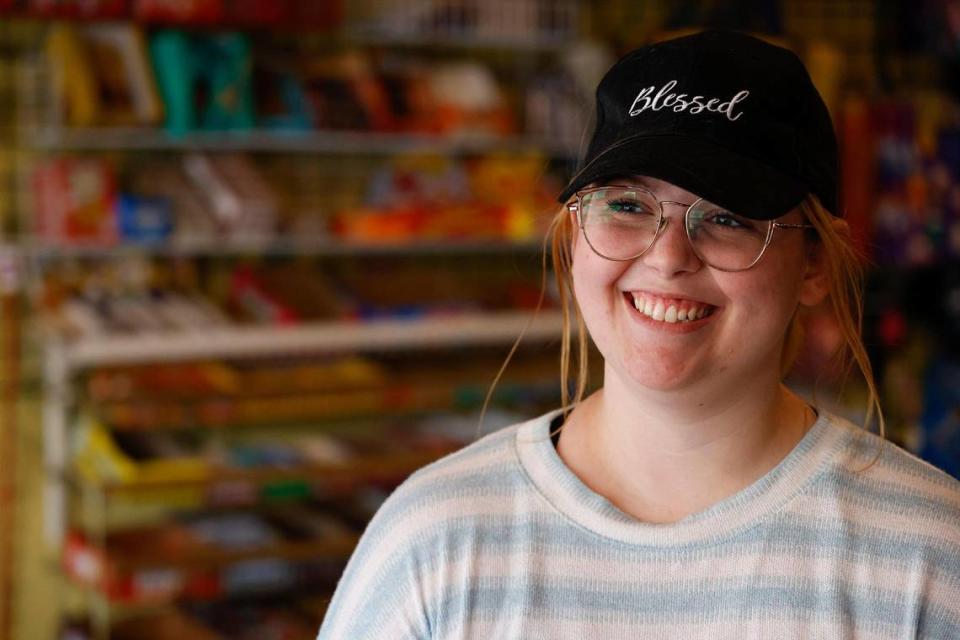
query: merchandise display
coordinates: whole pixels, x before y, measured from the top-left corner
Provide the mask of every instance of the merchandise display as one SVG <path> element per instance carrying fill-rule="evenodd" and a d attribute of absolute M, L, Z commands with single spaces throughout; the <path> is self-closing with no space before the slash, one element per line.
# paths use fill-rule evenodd
<path fill-rule="evenodd" d="M 326 45 L 312 36 L 233 29 L 268 8 L 199 3 L 194 11 L 158 2 L 50 8 L 88 19 L 40 25 L 43 56 L 22 56 L 20 100 L 38 106 L 23 113 L 30 154 L 20 169 L 27 189 L 18 223 L 33 276 L 30 289 L 43 358 L 66 366 L 44 370 L 44 387 L 69 389 L 69 395 L 44 395 L 44 536 L 61 569 L 59 592 L 82 603 L 64 614 L 59 637 L 98 639 L 153 636 L 306 638 L 315 634 L 332 589 L 364 526 L 387 493 L 411 472 L 475 439 L 480 432 L 557 403 L 555 359 L 538 348 L 558 335 L 559 306 L 548 289 L 537 322 L 527 320 L 541 299 L 538 245 L 559 179 L 551 176 L 572 155 L 582 118 L 573 106 L 579 98 L 555 52 L 527 49 L 526 32 L 496 46 L 536 60 L 534 65 L 454 48 L 442 58 L 428 48 L 385 51 L 374 42 Z M 374 19 L 357 4 L 346 18 L 345 37 L 369 38 Z M 528 336 L 486 406 L 488 389 L 510 344 L 523 332 Z M 481 34 L 507 5 L 494 2 L 474 24 Z M 135 16 L 137 22 L 99 23 L 100 11 Z M 572 27 L 551 21 L 538 26 L 545 40 Z M 289 19 L 292 11 L 277 4 L 264 23 Z M 525 16 L 548 15 L 544 2 L 530 2 Z M 564 120 L 565 139 L 538 122 Z M 226 25 L 227 29 L 183 29 L 200 23 Z"/>
<path fill-rule="evenodd" d="M 34 169 L 32 194 L 37 213 L 32 235 L 40 248 L 149 247 L 184 251 L 210 249 L 224 245 L 259 247 L 282 246 L 284 241 L 296 238 L 306 247 L 350 243 L 361 245 L 406 245 L 444 240 L 448 241 L 526 244 L 542 236 L 543 212 L 549 208 L 551 182 L 538 179 L 546 160 L 537 154 L 486 155 L 463 161 L 421 154 L 387 162 L 373 169 L 366 185 L 349 200 L 312 206 L 292 177 L 262 165 L 249 155 L 192 153 L 173 161 L 154 161 L 129 169 L 121 181 L 114 166 L 104 159 L 68 155 L 38 163 Z"/>
<path fill-rule="evenodd" d="M 50 30 L 47 39 L 47 63 L 51 70 L 48 86 L 40 89 L 49 94 L 55 108 L 45 127 L 161 126 L 173 139 L 204 132 L 241 134 L 255 130 L 286 132 L 347 130 L 469 138 L 504 138 L 521 133 L 525 115 L 531 124 L 564 120 L 562 113 L 580 122 L 572 107 L 578 98 L 557 76 L 563 74 L 557 66 L 537 73 L 515 88 L 505 84 L 504 70 L 478 60 L 442 61 L 412 54 L 386 53 L 355 47 L 340 52 L 292 46 L 282 40 L 271 41 L 235 32 L 209 33 L 164 28 L 148 34 L 133 25 L 60 25 Z M 535 133 L 554 138 L 557 132 L 540 126 L 529 128 Z M 516 92 L 537 111 L 516 108 Z M 567 123 L 562 129 L 575 135 Z"/>
<path fill-rule="evenodd" d="M 110 609 L 153 607 L 263 597 L 279 593 L 312 594 L 325 603 L 366 522 L 382 500 L 408 473 L 475 440 L 489 373 L 499 360 L 495 354 L 479 351 L 424 353 L 416 363 L 399 353 L 390 356 L 298 357 L 259 362 L 186 362 L 182 364 L 119 366 L 90 369 L 79 382 L 79 409 L 71 429 L 69 479 L 76 493 L 73 518 L 63 543 L 62 563 L 69 580 L 106 600 Z M 484 424 L 491 428 L 556 403 L 558 392 L 552 371 L 553 359 L 537 349 L 520 351 L 516 364 L 501 381 Z M 211 607 L 203 612 L 169 609 L 165 615 L 199 617 L 199 626 L 221 630 L 220 613 Z M 110 635 L 123 637 L 124 620 Z M 95 629 L 112 622 L 94 619 Z"/>
<path fill-rule="evenodd" d="M 319 583 L 314 567 L 299 567 L 297 560 L 338 558 L 355 545 L 358 533 L 328 510 L 302 503 L 260 512 L 224 513 L 188 518 L 151 528 L 129 529 L 108 536 L 102 550 L 77 533 L 69 536 L 64 555 L 65 569 L 72 578 L 101 591 L 112 601 L 125 604 L 169 603 L 188 595 L 203 599 L 236 597 L 260 590 L 285 590 L 297 588 L 307 591 Z M 270 573 L 252 570 L 272 557 L 277 558 Z"/>
<path fill-rule="evenodd" d="M 448 259 L 372 258 L 360 261 L 347 260 L 319 265 L 309 261 L 298 261 L 221 263 L 203 272 L 189 264 L 180 264 L 175 272 L 165 264 L 135 258 L 92 265 L 78 270 L 68 266 L 58 270 L 52 267 L 41 294 L 46 324 L 75 339 L 131 335 L 199 336 L 227 328 L 309 326 L 321 323 L 349 326 L 391 319 L 408 321 L 533 310 L 539 298 L 534 262 L 525 266 L 485 260 L 483 256 L 459 258 L 457 269 L 445 270 L 454 260 Z M 543 311 L 552 312 L 558 304 L 549 296 L 541 305 Z"/>
<path fill-rule="evenodd" d="M 914 103 L 903 102 L 878 105 L 873 118 L 878 157 L 877 172 L 877 203 L 872 242 L 874 257 L 878 264 L 908 267 L 926 265 L 960 259 L 960 138 L 947 114 L 960 106 L 944 95 L 926 95 Z"/>

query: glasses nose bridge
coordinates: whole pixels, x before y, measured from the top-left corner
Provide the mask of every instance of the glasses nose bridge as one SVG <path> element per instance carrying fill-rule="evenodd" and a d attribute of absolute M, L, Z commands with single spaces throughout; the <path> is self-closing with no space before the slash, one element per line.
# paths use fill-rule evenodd
<path fill-rule="evenodd" d="M 663 205 L 670 204 L 682 207 L 688 210 L 692 205 L 692 203 L 686 203 L 677 201 L 665 200 L 659 200 L 658 203 L 662 209 Z"/>
<path fill-rule="evenodd" d="M 668 221 L 667 217 L 664 214 L 664 205 L 669 204 L 684 208 L 684 217 L 686 217 L 686 213 L 691 209 L 693 203 L 687 203 L 669 200 L 657 200 L 660 210 L 660 218 L 655 239 L 654 237 L 654 243 L 659 237 L 661 232 L 666 225 Z M 684 226 L 686 226 L 686 222 L 684 220 Z"/>

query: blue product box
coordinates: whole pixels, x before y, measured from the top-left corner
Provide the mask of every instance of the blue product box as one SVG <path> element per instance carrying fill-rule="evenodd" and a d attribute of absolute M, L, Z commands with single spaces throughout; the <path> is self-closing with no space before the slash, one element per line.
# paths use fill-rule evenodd
<path fill-rule="evenodd" d="M 156 197 L 145 197 L 126 194 L 121 194 L 117 201 L 117 210 L 119 234 L 122 242 L 137 244 L 156 244 L 166 242 L 173 230 L 173 216 L 170 202 L 166 198 Z"/>

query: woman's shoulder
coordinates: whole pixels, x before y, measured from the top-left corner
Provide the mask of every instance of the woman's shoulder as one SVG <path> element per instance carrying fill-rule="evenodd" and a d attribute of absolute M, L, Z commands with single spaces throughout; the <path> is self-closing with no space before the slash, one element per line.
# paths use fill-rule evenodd
<path fill-rule="evenodd" d="M 423 523 L 434 522 L 447 516 L 494 509 L 509 509 L 515 500 L 529 491 L 529 484 L 518 460 L 516 450 L 516 440 L 518 432 L 538 421 L 548 419 L 546 415 L 501 427 L 415 471 L 392 492 L 378 512 L 379 519 L 417 519 Z"/>
<path fill-rule="evenodd" d="M 846 462 L 865 461 L 871 463 L 865 471 L 872 471 L 867 475 L 878 482 L 900 484 L 904 490 L 920 494 L 933 493 L 943 495 L 957 506 L 960 506 L 960 481 L 912 453 L 891 440 L 880 436 L 836 415 L 829 415 L 833 428 L 843 432 L 847 454 L 844 458 Z M 855 466 L 852 473 L 859 473 Z"/>
<path fill-rule="evenodd" d="M 515 439 L 517 431 L 530 421 L 517 421 L 511 424 L 497 428 L 458 449 L 447 454 L 413 472 L 402 485 L 405 491 L 411 491 L 422 486 L 428 486 L 439 483 L 447 484 L 482 474 L 493 469 L 501 470 L 505 466 L 509 466 L 515 463 Z"/>
<path fill-rule="evenodd" d="M 896 525 L 902 533 L 915 533 L 919 535 L 932 535 L 954 546 L 960 552 L 960 482 L 956 479 L 893 442 L 864 429 L 841 417 L 830 415 L 831 427 L 840 434 L 836 462 L 822 480 L 833 488 L 832 493 L 842 500 L 848 510 L 857 512 L 875 522 L 885 521 L 888 525 Z"/>

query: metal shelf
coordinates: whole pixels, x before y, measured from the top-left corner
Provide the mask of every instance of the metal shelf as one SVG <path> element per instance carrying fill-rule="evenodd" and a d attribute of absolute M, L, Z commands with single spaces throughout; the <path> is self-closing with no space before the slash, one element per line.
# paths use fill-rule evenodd
<path fill-rule="evenodd" d="M 505 50 L 514 52 L 545 53 L 556 54 L 570 47 L 572 42 L 579 40 L 576 33 L 548 33 L 530 34 L 525 37 L 518 35 L 506 35 L 495 33 L 478 33 L 474 31 L 435 33 L 419 33 L 414 30 L 396 31 L 373 26 L 354 28 L 342 38 L 345 42 L 358 46 L 429 48 L 459 50 Z"/>
<path fill-rule="evenodd" d="M 99 259 L 145 256 L 174 257 L 237 256 L 255 255 L 271 257 L 304 256 L 403 255 L 508 253 L 513 252 L 531 253 L 543 249 L 540 242 L 513 242 L 498 240 L 437 240 L 402 243 L 363 243 L 333 238 L 300 238 L 279 236 L 271 238 L 224 238 L 188 242 L 176 241 L 159 244 L 121 244 L 110 246 L 82 245 L 55 245 L 36 239 L 25 241 L 21 252 L 29 257 L 47 261 L 63 259 L 92 258 Z"/>
<path fill-rule="evenodd" d="M 105 128 L 75 129 L 50 127 L 37 129 L 25 134 L 27 146 L 46 151 L 199 151 L 223 152 L 234 151 L 359 155 L 388 155 L 417 152 L 454 155 L 500 151 L 538 151 L 555 157 L 568 158 L 576 156 L 580 142 L 524 136 L 503 137 L 490 134 L 439 135 L 348 131 L 268 131 L 262 130 L 210 132 L 196 132 L 181 136 L 175 136 L 157 128 Z"/>
<path fill-rule="evenodd" d="M 560 311 L 543 311 L 535 316 L 529 311 L 506 311 L 500 312 L 455 315 L 412 320 L 388 320 L 359 323 L 326 322 L 290 327 L 238 327 L 186 333 L 145 334 L 82 339 L 64 343 L 61 355 L 68 370 L 96 366 L 185 361 L 209 358 L 243 358 L 290 354 L 351 352 L 357 350 L 374 351 L 503 344 L 515 340 L 529 323 L 525 337 L 534 340 L 549 340 L 561 337 L 562 315 Z"/>

